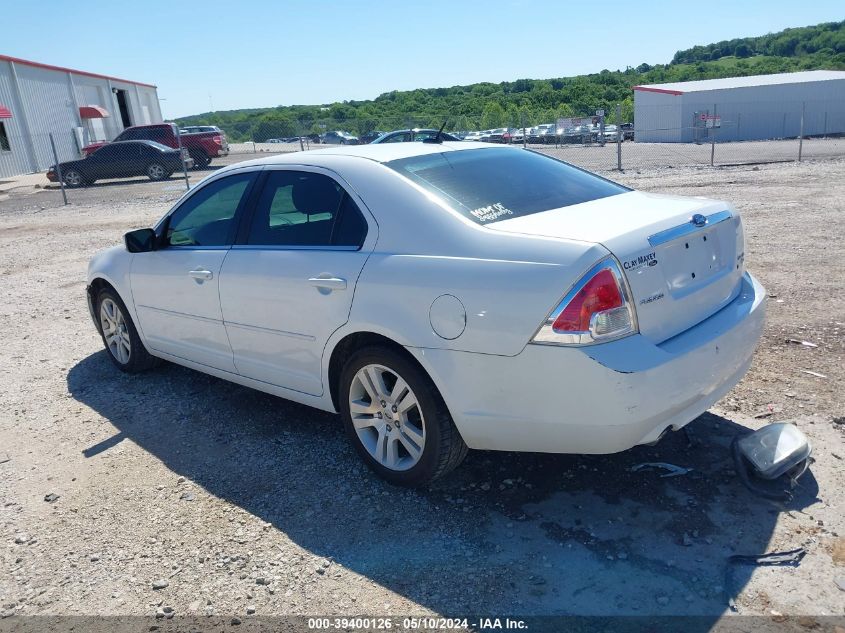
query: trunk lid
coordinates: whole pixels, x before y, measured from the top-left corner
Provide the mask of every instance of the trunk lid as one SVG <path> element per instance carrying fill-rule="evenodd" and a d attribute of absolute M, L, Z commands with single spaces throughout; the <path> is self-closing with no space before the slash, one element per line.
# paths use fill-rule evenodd
<path fill-rule="evenodd" d="M 655 343 L 659 343 L 697 324 L 723 307 L 737 296 L 744 271 L 744 236 L 739 213 L 726 203 L 713 200 L 636 192 L 630 192 L 580 204 L 487 224 L 486 228 L 507 232 L 600 243 L 618 259 L 630 286 L 640 333 Z M 700 224 L 703 217 L 707 222 L 700 226 L 692 221 L 695 215 Z"/>

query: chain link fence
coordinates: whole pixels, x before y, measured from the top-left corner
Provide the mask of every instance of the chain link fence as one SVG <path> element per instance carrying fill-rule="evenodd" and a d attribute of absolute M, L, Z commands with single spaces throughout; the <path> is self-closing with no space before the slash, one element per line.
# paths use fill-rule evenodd
<path fill-rule="evenodd" d="M 680 108 L 659 105 L 637 106 L 630 121 L 624 120 L 622 104 L 573 116 L 568 110 L 557 117 L 523 111 L 493 116 L 489 112 L 434 115 L 399 115 L 391 117 L 316 121 L 282 121 L 262 127 L 264 136 L 248 141 L 230 142 L 222 130 L 181 133 L 174 127 L 174 137 L 139 138 L 133 141 L 82 146 L 73 130 L 33 136 L 9 136 L 0 128 L 0 178 L 32 173 L 44 187 L 64 186 L 63 195 L 72 202 L 77 189 L 124 183 L 170 181 L 168 188 L 189 187 L 207 174 L 227 164 L 261 156 L 370 142 L 385 133 L 399 132 L 393 140 L 420 140 L 445 124 L 444 132 L 463 140 L 515 145 L 540 151 L 592 171 L 607 172 L 618 170 L 696 166 L 721 166 L 845 157 L 845 103 L 806 101 L 788 103 L 692 103 Z"/>

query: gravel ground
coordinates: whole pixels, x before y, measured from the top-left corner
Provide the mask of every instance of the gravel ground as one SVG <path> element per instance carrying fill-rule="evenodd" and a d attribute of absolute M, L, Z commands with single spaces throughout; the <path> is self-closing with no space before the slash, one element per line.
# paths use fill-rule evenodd
<path fill-rule="evenodd" d="M 695 614 L 717 619 L 727 612 L 725 591 L 736 590 L 739 612 L 771 617 L 845 615 L 845 564 L 843 354 L 845 299 L 841 262 L 845 260 L 845 160 L 748 167 L 663 169 L 616 175 L 619 180 L 645 190 L 717 197 L 733 201 L 745 214 L 748 265 L 771 293 L 766 333 L 749 374 L 718 406 L 690 425 L 691 434 L 673 433 L 659 444 L 609 456 L 566 456 L 472 452 L 462 467 L 432 490 L 412 491 L 391 488 L 361 466 L 335 417 L 169 364 L 141 376 L 123 376 L 111 366 L 88 315 L 84 295 L 86 264 L 93 252 L 118 242 L 127 229 L 150 225 L 182 191 L 179 181 L 108 183 L 73 193 L 74 204 L 62 208 L 54 191 L 12 192 L 0 205 L 0 332 L 4 344 L 0 369 L 0 610 L 2 614 L 149 615 L 168 606 L 174 613 L 250 617 L 285 614 Z M 727 446 L 737 433 L 780 420 L 793 420 L 814 442 L 816 461 L 789 504 L 770 503 L 746 491 L 734 476 Z M 804 547 L 808 555 L 795 567 L 736 567 L 726 587 L 727 557 Z M 633 465 L 662 460 L 693 469 L 687 475 L 663 479 L 654 471 L 630 472 Z"/>

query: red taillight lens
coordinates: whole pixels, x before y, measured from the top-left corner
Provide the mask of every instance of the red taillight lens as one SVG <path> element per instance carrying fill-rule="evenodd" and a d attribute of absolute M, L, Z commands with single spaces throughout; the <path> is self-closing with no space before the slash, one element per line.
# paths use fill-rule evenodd
<path fill-rule="evenodd" d="M 609 257 L 589 269 L 545 319 L 532 340 L 533 343 L 555 345 L 586 345 L 608 341 L 632 334 L 637 332 L 636 313 L 630 300 L 624 276 L 617 262 Z"/>
<path fill-rule="evenodd" d="M 222 146 L 222 137 L 219 135 L 217 135 L 213 137 L 213 141 L 217 144 Z"/>
<path fill-rule="evenodd" d="M 612 272 L 608 269 L 603 269 L 594 275 L 575 295 L 555 320 L 552 327 L 554 331 L 569 332 L 584 332 L 590 330 L 590 320 L 594 314 L 623 306 L 622 296 L 616 280 Z"/>

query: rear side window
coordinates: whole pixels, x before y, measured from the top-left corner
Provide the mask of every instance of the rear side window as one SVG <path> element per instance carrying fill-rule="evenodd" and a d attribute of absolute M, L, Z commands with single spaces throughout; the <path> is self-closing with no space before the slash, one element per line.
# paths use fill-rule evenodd
<path fill-rule="evenodd" d="M 279 170 L 269 173 L 259 199 L 249 232 L 248 243 L 254 245 L 308 247 L 347 246 L 360 247 L 366 234 L 366 223 L 357 207 L 342 187 L 330 177 L 318 173 L 288 170 Z"/>
<path fill-rule="evenodd" d="M 493 148 L 449 152 L 413 157 L 387 162 L 388 166 L 443 200 L 447 205 L 481 225 L 577 204 L 627 192 L 628 188 L 539 153 L 520 149 L 504 148 Z"/>

